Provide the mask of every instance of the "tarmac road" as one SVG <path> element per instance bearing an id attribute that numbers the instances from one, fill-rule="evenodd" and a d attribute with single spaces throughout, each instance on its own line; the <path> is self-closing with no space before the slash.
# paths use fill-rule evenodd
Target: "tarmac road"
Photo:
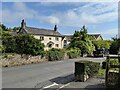
<path id="1" fill-rule="evenodd" d="M 15 67 L 2 68 L 2 88 L 34 88 L 37 84 L 51 79 L 54 78 L 66 75 L 67 73 L 67 75 L 75 73 L 74 72 L 74 62 L 80 60 L 88 60 L 92 61 L 101 62 L 105 59 L 103 58 L 82 58 L 78 59 L 72 59 L 60 61 L 48 62 L 40 63 L 36 64 L 26 65 Z"/>

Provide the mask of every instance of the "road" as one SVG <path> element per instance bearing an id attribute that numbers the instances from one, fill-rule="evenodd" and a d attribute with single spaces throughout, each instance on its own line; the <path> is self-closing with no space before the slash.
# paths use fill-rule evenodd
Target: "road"
<path id="1" fill-rule="evenodd" d="M 37 64 L 27 65 L 15 67 L 6 68 L 2 68 L 2 88 L 34 88 L 38 83 L 43 82 L 50 79 L 66 75 L 74 73 L 74 62 L 80 60 L 91 60 L 99 62 L 103 61 L 103 58 L 81 58 L 79 59 L 73 59 L 60 61 L 50 62 L 39 63 Z"/>

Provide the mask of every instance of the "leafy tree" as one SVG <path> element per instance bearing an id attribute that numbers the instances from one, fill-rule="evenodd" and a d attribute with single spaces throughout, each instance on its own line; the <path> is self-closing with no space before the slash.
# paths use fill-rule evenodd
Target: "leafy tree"
<path id="1" fill-rule="evenodd" d="M 13 30 L 16 31 L 20 29 L 20 27 L 14 27 Z"/>
<path id="2" fill-rule="evenodd" d="M 4 52 L 8 53 L 12 53 L 15 52 L 15 38 L 14 40 L 13 36 L 12 36 L 8 33 L 10 32 L 2 31 L 2 43 L 4 48 L 5 46 L 5 48 Z M 2 50 L 2 52 L 3 52 L 3 51 Z"/>
<path id="3" fill-rule="evenodd" d="M 91 40 L 87 33 L 87 28 L 86 30 L 85 26 L 83 26 L 80 31 L 75 31 L 75 32 L 72 38 L 70 45 L 70 47 L 75 48 L 76 47 L 80 49 L 81 51 L 82 56 L 84 54 L 92 54 L 93 50 L 95 49 L 94 45 L 93 45 Z"/>
<path id="4" fill-rule="evenodd" d="M 3 31 L 8 31 L 9 30 L 4 24 L 0 24 L 0 28 L 1 27 Z"/>
<path id="5" fill-rule="evenodd" d="M 117 39 L 112 39 L 114 40 L 111 45 L 110 48 L 110 53 L 113 54 L 118 54 L 119 51 L 120 53 L 120 37 L 119 39 L 115 38 Z"/>
<path id="6" fill-rule="evenodd" d="M 107 40 L 96 40 L 98 41 L 93 41 L 93 42 L 95 46 L 96 50 L 104 48 L 107 49 L 109 49 L 112 42 L 113 41 Z"/>
<path id="7" fill-rule="evenodd" d="M 41 55 L 43 53 L 44 49 L 44 44 L 43 44 L 38 40 L 33 37 L 33 36 L 26 34 L 20 34 L 22 35 L 15 36 L 16 42 L 16 48 L 17 46 L 16 52 L 22 55 L 23 54 L 30 55 L 34 55 L 32 56 L 37 55 Z"/>
<path id="8" fill-rule="evenodd" d="M 2 37 L 3 41 L 3 45 L 5 46 L 5 52 L 8 53 L 16 53 L 21 54 L 21 57 L 23 54 L 30 55 L 34 55 L 32 56 L 37 55 L 42 55 L 44 51 L 44 44 L 43 44 L 38 40 L 33 37 L 33 36 L 26 34 L 21 34 L 16 36 L 12 36 L 7 33 L 4 33 L 4 37 Z"/>

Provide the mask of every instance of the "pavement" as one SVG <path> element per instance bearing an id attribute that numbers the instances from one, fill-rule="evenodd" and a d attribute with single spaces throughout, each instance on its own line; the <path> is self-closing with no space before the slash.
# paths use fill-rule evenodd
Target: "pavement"
<path id="1" fill-rule="evenodd" d="M 41 83 L 39 83 L 34 87 L 37 88 L 39 90 L 50 90 L 48 89 L 52 90 L 56 90 L 71 89 L 83 89 L 87 90 L 92 89 L 96 90 L 101 89 L 99 90 L 104 90 L 105 86 L 105 76 L 103 76 L 99 77 L 101 76 L 97 77 L 95 76 L 90 78 L 86 81 L 84 82 L 76 81 L 74 77 L 74 74 L 69 74 L 71 75 L 67 75 L 62 77 L 58 77 Z"/>
<path id="2" fill-rule="evenodd" d="M 52 87 L 56 86 L 60 86 L 62 87 L 70 82 L 74 81 L 74 62 L 81 60 L 88 60 L 97 62 L 101 62 L 105 59 L 103 58 L 80 58 L 76 59 L 72 59 L 60 61 L 50 62 L 39 63 L 37 64 L 26 65 L 15 67 L 6 68 L 2 68 L 2 88 L 44 88 L 42 87 L 49 88 L 51 85 Z"/>

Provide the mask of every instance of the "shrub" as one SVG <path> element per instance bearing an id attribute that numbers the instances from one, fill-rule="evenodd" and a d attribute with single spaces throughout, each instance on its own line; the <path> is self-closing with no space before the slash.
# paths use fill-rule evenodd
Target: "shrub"
<path id="1" fill-rule="evenodd" d="M 80 62 L 75 62 L 75 76 L 77 80 L 84 81 L 90 77 L 91 77 L 96 74 L 98 73 L 100 67 L 100 63 L 89 61 L 78 61 Z M 86 77 L 86 78 L 85 79 L 85 77 Z"/>
<path id="2" fill-rule="evenodd" d="M 64 51 L 60 49 L 57 49 L 54 48 L 50 49 L 47 53 L 48 60 L 51 61 L 62 60 L 64 56 Z"/>
<path id="3" fill-rule="evenodd" d="M 119 65 L 118 59 L 111 59 L 110 62 L 110 66 L 115 65 Z M 102 62 L 102 68 L 105 69 L 106 69 L 106 60 Z"/>
<path id="4" fill-rule="evenodd" d="M 70 59 L 75 58 L 76 58 L 80 57 L 81 53 L 81 52 L 79 48 L 69 48 L 71 49 L 67 50 L 67 55 L 68 55 Z"/>

